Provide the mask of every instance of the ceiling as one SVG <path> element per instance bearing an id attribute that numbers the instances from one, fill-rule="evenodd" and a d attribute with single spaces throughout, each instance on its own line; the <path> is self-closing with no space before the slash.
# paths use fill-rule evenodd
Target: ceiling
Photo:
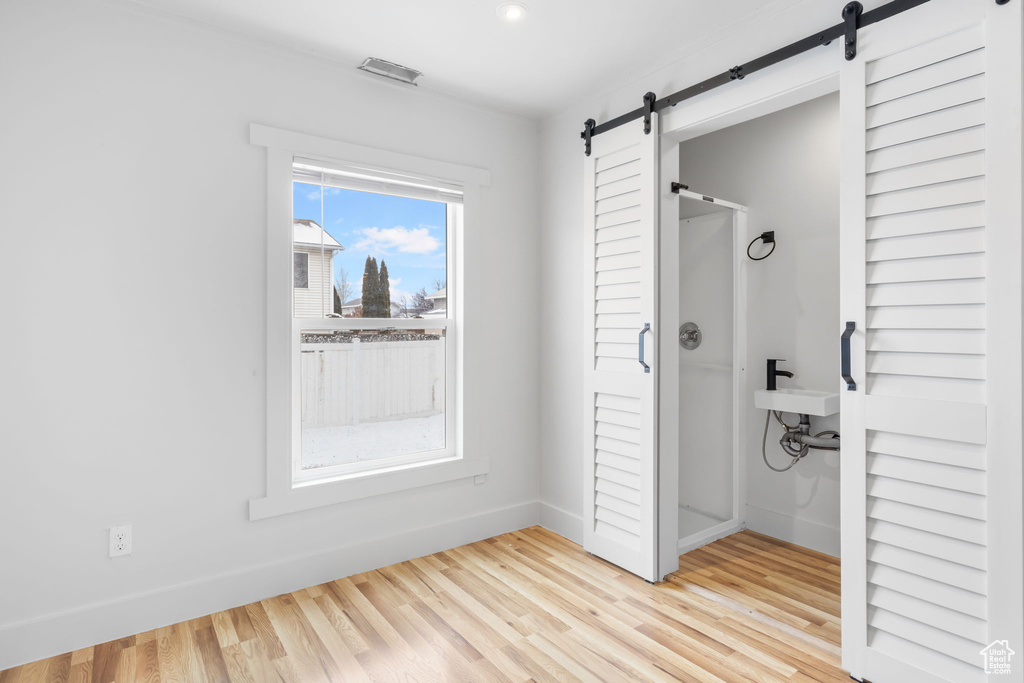
<path id="1" fill-rule="evenodd" d="M 137 0 L 145 5 L 355 66 L 371 55 L 423 71 L 419 84 L 427 88 L 517 114 L 540 118 L 612 84 L 623 84 L 645 74 L 672 57 L 730 32 L 730 27 L 793 4 L 795 0 L 524 0 L 530 11 L 517 23 L 502 22 L 496 13 L 499 0 L 205 0 Z"/>

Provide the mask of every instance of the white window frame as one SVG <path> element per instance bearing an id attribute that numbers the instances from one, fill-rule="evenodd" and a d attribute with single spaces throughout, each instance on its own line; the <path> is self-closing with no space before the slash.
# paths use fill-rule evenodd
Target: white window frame
<path id="1" fill-rule="evenodd" d="M 267 148 L 267 471 L 266 496 L 250 500 L 250 519 L 254 520 L 443 482 L 485 475 L 489 470 L 489 458 L 464 452 L 461 419 L 464 404 L 462 355 L 464 332 L 463 271 L 463 224 L 472 224 L 478 205 L 481 187 L 491 184 L 489 171 L 253 124 L 250 128 L 250 144 Z M 449 284 L 449 319 L 388 319 L 389 327 L 422 329 L 425 323 L 446 329 L 446 451 L 373 460 L 368 471 L 344 466 L 317 469 L 315 478 L 295 478 L 295 452 L 301 445 L 298 388 L 299 328 L 330 329 L 366 329 L 366 319 L 293 319 L 293 270 L 292 201 L 293 163 L 296 158 L 325 160 L 333 167 L 362 169 L 384 177 L 413 177 L 463 188 L 462 210 L 448 230 Z"/>

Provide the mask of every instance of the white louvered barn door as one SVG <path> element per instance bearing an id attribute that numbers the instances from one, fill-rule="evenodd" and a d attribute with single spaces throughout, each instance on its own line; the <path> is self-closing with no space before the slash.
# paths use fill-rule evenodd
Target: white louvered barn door
<path id="1" fill-rule="evenodd" d="M 1011 680 L 1024 680 L 1021 554 L 1021 265 L 1020 2 L 1000 6 L 993 0 L 936 1 L 860 31 L 858 57 L 844 66 L 841 75 L 842 130 L 841 253 L 842 320 L 856 323 L 851 355 L 855 392 L 842 385 L 843 665 L 856 678 L 874 683 L 969 682 L 986 680 L 982 648 L 1003 639 L 1019 654 Z"/>
<path id="2" fill-rule="evenodd" d="M 656 338 L 654 329 L 657 306 L 656 238 L 658 203 L 658 120 L 654 114 L 651 134 L 644 135 L 642 120 L 630 123 L 593 138 L 591 155 L 585 159 L 584 368 L 585 549 L 649 581 L 656 581 L 656 403 Z"/>

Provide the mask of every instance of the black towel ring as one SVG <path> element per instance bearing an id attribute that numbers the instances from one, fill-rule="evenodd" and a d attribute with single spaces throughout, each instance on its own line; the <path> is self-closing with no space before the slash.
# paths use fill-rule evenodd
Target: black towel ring
<path id="1" fill-rule="evenodd" d="M 774 231 L 767 231 L 756 237 L 748 244 L 747 251 L 748 258 L 754 261 L 760 261 L 766 259 L 774 252 L 776 245 L 774 235 Z M 762 240 L 764 244 L 771 244 L 772 246 L 770 251 L 766 254 L 760 257 L 753 257 L 751 254 L 751 248 L 758 240 Z"/>

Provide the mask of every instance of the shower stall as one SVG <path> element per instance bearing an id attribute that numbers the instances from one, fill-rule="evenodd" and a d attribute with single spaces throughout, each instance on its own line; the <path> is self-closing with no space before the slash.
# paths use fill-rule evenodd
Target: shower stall
<path id="1" fill-rule="evenodd" d="M 675 231 L 666 227 L 662 235 L 661 314 L 665 329 L 676 337 L 670 348 L 666 340 L 662 360 L 666 378 L 661 389 L 661 446 L 678 448 L 678 550 L 680 554 L 735 532 L 742 527 L 743 446 L 747 400 L 743 394 L 746 368 L 745 259 L 747 207 L 697 193 L 677 186 L 680 221 Z"/>

